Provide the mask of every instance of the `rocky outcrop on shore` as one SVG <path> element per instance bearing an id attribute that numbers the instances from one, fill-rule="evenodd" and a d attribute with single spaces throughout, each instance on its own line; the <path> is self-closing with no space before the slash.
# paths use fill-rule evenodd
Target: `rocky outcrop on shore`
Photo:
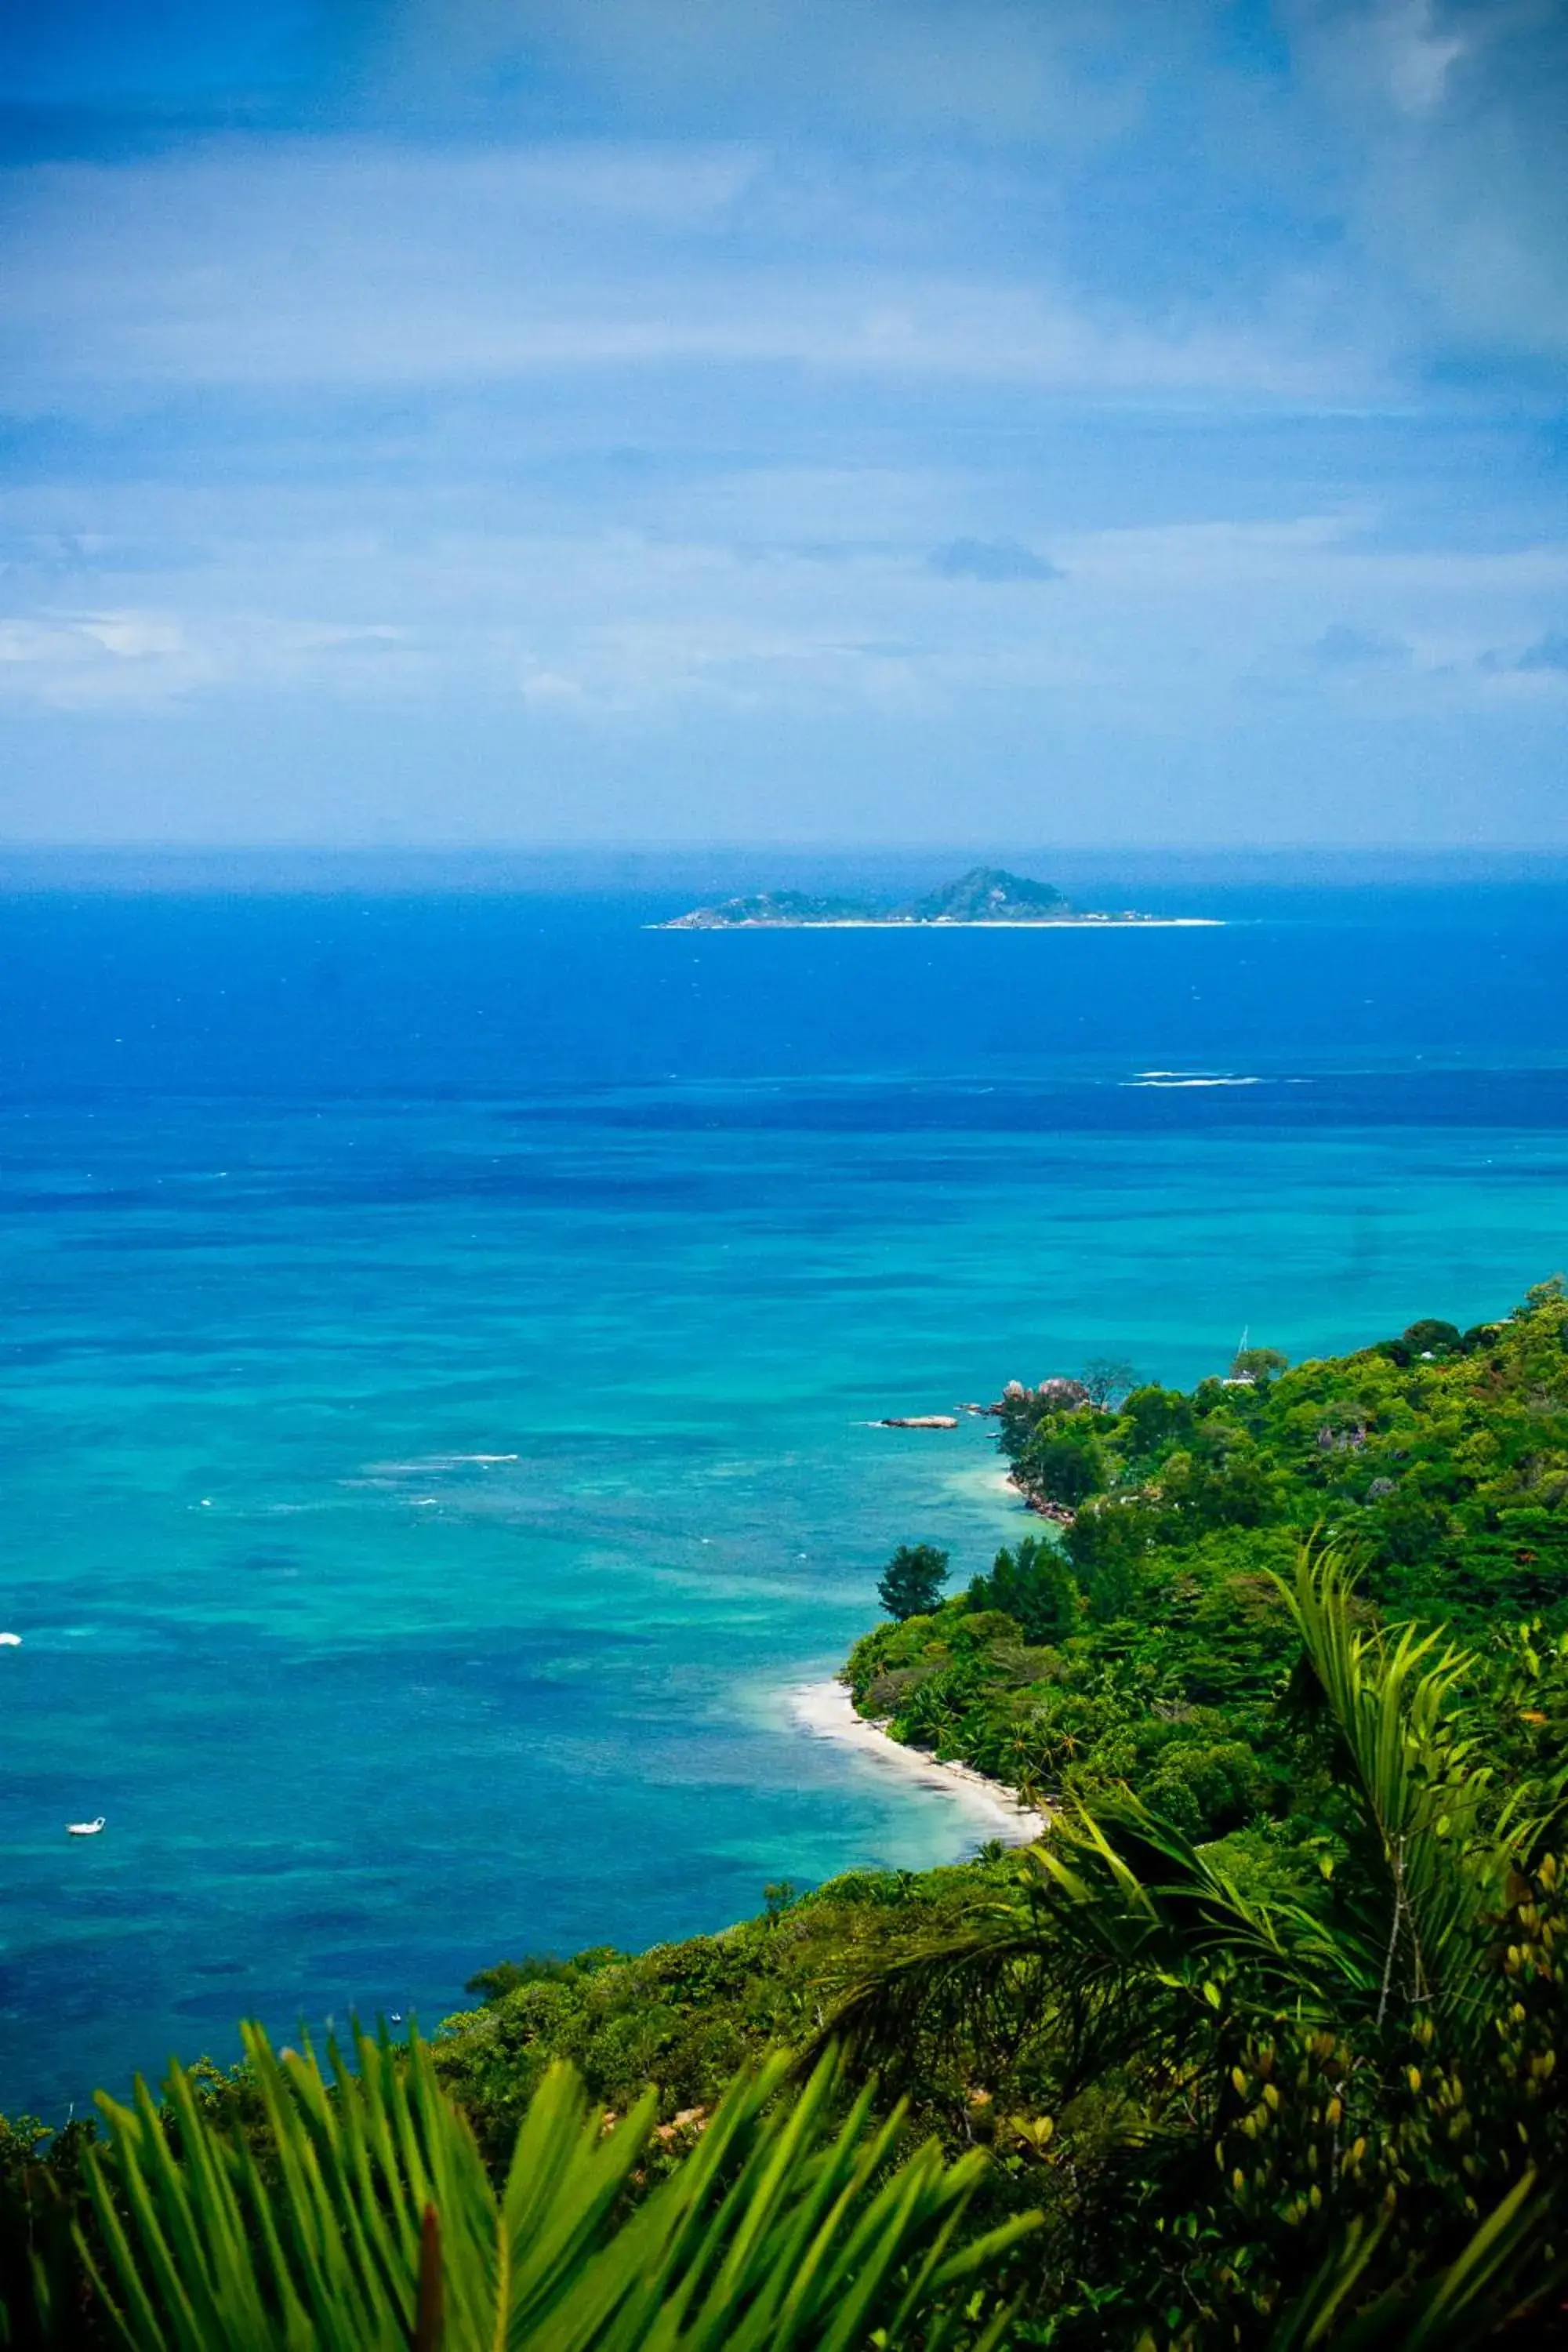
<path id="1" fill-rule="evenodd" d="M 1068 1528 L 1075 1524 L 1077 1514 L 1074 1508 L 1032 1492 L 1023 1487 L 1018 1487 L 1027 1508 L 1058 1526 Z"/>
<path id="2" fill-rule="evenodd" d="M 1065 1376 L 1049 1377 L 1033 1389 L 1014 1379 L 1005 1384 L 1001 1398 L 987 1407 L 976 1408 L 992 1417 L 1004 1418 L 1015 1414 L 1037 1418 L 1049 1411 L 1072 1412 L 1092 1402 L 1090 1391 L 1083 1382 Z"/>

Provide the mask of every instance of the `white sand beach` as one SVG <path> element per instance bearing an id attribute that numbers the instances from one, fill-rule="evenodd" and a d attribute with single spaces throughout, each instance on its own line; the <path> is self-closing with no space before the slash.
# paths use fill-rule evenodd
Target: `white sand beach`
<path id="1" fill-rule="evenodd" d="M 983 1837 L 1014 1844 L 1026 1844 L 1044 1832 L 1047 1818 L 1022 1804 L 1014 1790 L 961 1763 L 939 1761 L 890 1738 L 885 1730 L 856 1715 L 847 1687 L 836 1681 L 798 1685 L 788 1693 L 790 1719 L 805 1735 L 833 1740 L 853 1749 L 889 1771 L 950 1798 L 966 1812 Z"/>

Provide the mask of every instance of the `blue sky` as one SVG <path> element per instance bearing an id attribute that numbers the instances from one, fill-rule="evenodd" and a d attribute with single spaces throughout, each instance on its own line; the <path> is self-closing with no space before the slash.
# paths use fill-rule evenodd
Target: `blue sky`
<path id="1" fill-rule="evenodd" d="M 0 837 L 14 840 L 378 844 L 641 842 L 1568 845 L 1568 8 L 1549 0 L 595 0 L 17 1 L 0 21 Z"/>

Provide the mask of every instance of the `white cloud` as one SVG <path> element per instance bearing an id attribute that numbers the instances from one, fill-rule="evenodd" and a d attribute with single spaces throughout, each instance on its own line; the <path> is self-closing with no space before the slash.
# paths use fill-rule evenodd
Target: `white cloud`
<path id="1" fill-rule="evenodd" d="M 1400 0 L 1384 14 L 1381 27 L 1387 48 L 1387 81 L 1395 102 L 1404 111 L 1426 114 L 1443 100 L 1450 69 L 1465 56 L 1468 44 L 1464 37 L 1437 29 L 1432 0 Z"/>
<path id="2" fill-rule="evenodd" d="M 1461 552 L 1388 544 L 1369 509 L 1247 523 L 1231 520 L 1048 531 L 1039 497 L 1001 534 L 962 473 L 813 477 L 762 470 L 716 485 L 708 510 L 726 538 L 618 526 L 552 526 L 522 492 L 492 491 L 486 519 L 458 519 L 420 490 L 280 496 L 259 487 L 215 509 L 207 493 L 174 496 L 135 487 L 98 499 L 104 579 L 83 572 L 72 611 L 41 607 L 0 625 L 0 695 L 56 708 L 156 707 L 245 695 L 310 698 L 362 713 L 511 707 L 571 725 L 633 730 L 680 709 L 961 713 L 973 696 L 1156 730 L 1201 727 L 1279 687 L 1399 709 L 1436 695 L 1479 701 L 1493 690 L 1479 665 L 1489 646 L 1542 643 L 1568 602 L 1568 546 Z M 89 601 L 114 580 L 114 546 L 142 535 L 157 501 L 180 544 L 205 548 L 199 567 L 150 580 L 144 605 Z M 1044 589 L 987 593 L 931 563 L 931 546 L 1027 547 L 1061 572 Z M 0 535 L 47 539 L 47 500 L 33 492 L 0 507 Z M 1403 648 L 1398 662 L 1309 657 L 1323 646 Z M 836 560 L 826 562 L 814 535 L 837 524 Z"/>
<path id="3" fill-rule="evenodd" d="M 213 667 L 179 622 L 163 614 L 129 612 L 0 621 L 0 698 L 65 710 L 118 705 L 145 707 L 167 702 L 212 679 Z"/>
<path id="4" fill-rule="evenodd" d="M 1282 282 L 1265 313 L 1227 319 L 1209 306 L 1145 316 L 1128 301 L 1073 293 L 1050 265 L 946 259 L 939 208 L 917 208 L 894 240 L 884 217 L 896 198 L 874 174 L 816 174 L 808 197 L 809 234 L 799 234 L 800 185 L 757 151 L 665 154 L 590 148 L 450 154 L 352 139 L 300 143 L 237 142 L 126 164 L 52 164 L 11 173 L 8 335 L 12 406 L 128 406 L 188 388 L 397 388 L 510 383 L 557 371 L 790 365 L 851 375 L 1008 382 L 1066 393 L 1226 394 L 1307 401 L 1373 388 L 1377 373 L 1322 325 L 1321 291 L 1306 278 Z M 983 220 L 1004 194 L 987 181 L 957 193 Z"/>
<path id="5" fill-rule="evenodd" d="M 407 646 L 405 630 L 374 623 L 342 623 L 215 608 L 210 599 L 179 613 L 164 607 L 56 613 L 0 621 L 0 697 L 64 709 L 122 705 L 146 709 L 176 704 L 197 695 L 234 688 L 321 688 L 381 697 L 406 687 L 420 675 L 419 661 Z"/>
<path id="6" fill-rule="evenodd" d="M 1092 0 L 413 0 L 325 130 L 187 142 L 5 172 L 5 399 L 24 467 L 0 514 L 0 682 L 12 734 L 34 729 L 69 786 L 73 712 L 146 744 L 146 795 L 160 803 L 165 743 L 224 742 L 194 789 L 206 793 L 242 739 L 272 790 L 279 729 L 337 780 L 361 758 L 366 803 L 400 761 L 431 824 L 471 805 L 455 744 L 489 727 L 509 792 L 532 746 L 563 807 L 650 776 L 666 814 L 688 823 L 701 740 L 743 826 L 749 779 L 767 769 L 831 819 L 879 762 L 896 818 L 907 777 L 947 761 L 973 792 L 1051 766 L 1040 746 L 1077 733 L 1087 809 L 1134 738 L 1159 775 L 1202 776 L 1250 739 L 1304 772 L 1339 724 L 1363 780 L 1428 725 L 1455 795 L 1476 806 L 1561 691 L 1561 672 L 1515 660 L 1562 629 L 1568 595 L 1561 469 L 1521 425 L 1564 329 L 1559 0 L 1283 0 L 1255 51 L 1224 0 L 1109 9 Z M 1408 648 L 1400 658 L 1324 659 L 1323 643 Z M 1497 728 L 1490 761 L 1466 766 L 1469 724 Z"/>
<path id="7" fill-rule="evenodd" d="M 86 617 L 75 625 L 78 633 L 118 659 L 132 661 L 183 656 L 189 651 L 189 642 L 182 625 L 164 616 L 146 613 L 132 612 Z"/>

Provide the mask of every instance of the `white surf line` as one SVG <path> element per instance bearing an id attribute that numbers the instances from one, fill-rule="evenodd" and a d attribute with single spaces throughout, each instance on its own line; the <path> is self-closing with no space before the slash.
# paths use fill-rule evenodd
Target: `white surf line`
<path id="1" fill-rule="evenodd" d="M 1027 1844 L 1048 1826 L 1047 1816 L 1025 1805 L 1013 1790 L 960 1762 L 942 1762 L 891 1738 L 886 1730 L 857 1715 L 847 1686 L 832 1681 L 795 1686 L 787 1694 L 791 1720 L 802 1733 L 849 1747 L 912 1782 L 959 1802 L 977 1824 L 984 1822 L 989 1835 L 1010 1844 Z"/>

